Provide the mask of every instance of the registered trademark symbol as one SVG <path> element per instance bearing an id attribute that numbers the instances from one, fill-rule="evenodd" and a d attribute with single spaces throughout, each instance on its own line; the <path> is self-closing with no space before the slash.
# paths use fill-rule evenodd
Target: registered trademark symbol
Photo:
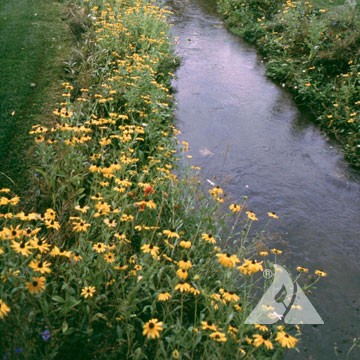
<path id="1" fill-rule="evenodd" d="M 267 279 L 270 279 L 273 275 L 273 274 L 272 270 L 268 269 L 265 269 L 263 272 L 263 277 Z"/>

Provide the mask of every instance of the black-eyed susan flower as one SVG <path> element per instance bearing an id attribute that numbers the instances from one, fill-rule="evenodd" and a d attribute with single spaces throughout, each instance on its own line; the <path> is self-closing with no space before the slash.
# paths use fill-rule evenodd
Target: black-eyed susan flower
<path id="1" fill-rule="evenodd" d="M 176 348 L 172 353 L 173 360 L 174 359 L 179 359 L 180 358 L 180 354 L 178 350 Z"/>
<path id="2" fill-rule="evenodd" d="M 178 277 L 182 280 L 186 280 L 188 276 L 188 272 L 185 269 L 181 268 L 177 270 L 176 273 Z"/>
<path id="3" fill-rule="evenodd" d="M 45 277 L 41 276 L 43 277 L 33 277 L 31 281 L 26 283 L 26 287 L 29 291 L 31 293 L 35 294 L 40 293 L 44 290 L 46 286 L 45 285 L 46 281 Z"/>
<path id="4" fill-rule="evenodd" d="M 175 290 L 180 291 L 181 293 L 185 292 L 189 292 L 191 287 L 189 283 L 182 281 L 181 281 L 175 286 Z"/>
<path id="5" fill-rule="evenodd" d="M 13 240 L 11 244 L 11 248 L 18 254 L 20 254 L 26 257 L 28 257 L 31 253 L 32 247 L 30 244 L 30 242 L 27 242 L 23 241 L 19 243 Z"/>
<path id="6" fill-rule="evenodd" d="M 190 269 L 191 267 L 192 269 L 192 264 L 190 260 L 179 260 L 177 264 L 179 268 L 186 270 Z"/>
<path id="7" fill-rule="evenodd" d="M 47 253 L 49 250 L 50 252 L 50 246 L 44 238 L 39 239 L 36 236 L 30 240 L 30 243 L 33 248 L 40 251 L 42 253 Z"/>
<path id="8" fill-rule="evenodd" d="M 170 293 L 166 292 L 162 292 L 157 295 L 157 300 L 160 301 L 164 302 L 169 300 L 172 297 Z"/>
<path id="9" fill-rule="evenodd" d="M 269 255 L 268 251 L 263 251 L 259 252 L 259 255 L 265 257 Z"/>
<path id="10" fill-rule="evenodd" d="M 236 293 L 232 292 L 223 291 L 222 294 L 223 299 L 228 302 L 236 302 L 240 300 L 240 298 Z"/>
<path id="11" fill-rule="evenodd" d="M 267 214 L 270 218 L 279 219 L 279 216 L 274 212 L 268 212 Z"/>
<path id="12" fill-rule="evenodd" d="M 280 332 L 277 332 L 276 338 L 275 340 L 283 347 L 290 348 L 294 348 L 299 340 L 283 331 L 278 331 Z"/>
<path id="13" fill-rule="evenodd" d="M 104 258 L 107 263 L 111 263 L 115 262 L 115 254 L 113 252 L 109 252 L 105 254 L 104 253 Z"/>
<path id="14" fill-rule="evenodd" d="M 269 340 L 268 339 L 268 334 L 266 333 L 262 335 L 258 334 L 254 334 L 253 336 L 254 340 L 253 339 L 253 344 L 255 347 L 259 347 L 263 345 L 269 350 L 272 350 L 274 347 L 271 341 Z"/>
<path id="15" fill-rule="evenodd" d="M 184 241 L 180 241 L 179 245 L 181 245 L 179 246 L 185 249 L 190 249 L 192 245 L 191 241 L 186 241 L 182 240 Z"/>
<path id="16" fill-rule="evenodd" d="M 322 270 L 315 270 L 314 274 L 315 272 L 315 276 L 316 275 L 320 277 L 326 277 L 327 275 L 327 273 Z"/>
<path id="17" fill-rule="evenodd" d="M 141 246 L 141 250 L 145 253 L 149 253 L 150 254 L 154 257 L 157 257 L 159 253 L 160 249 L 158 246 L 155 246 L 151 244 L 145 244 Z"/>
<path id="18" fill-rule="evenodd" d="M 250 219 L 252 221 L 258 221 L 258 219 L 255 213 L 251 211 L 246 211 L 246 213 L 248 217 L 248 219 Z"/>
<path id="19" fill-rule="evenodd" d="M 86 221 L 80 220 L 79 221 L 75 221 L 72 223 L 73 227 L 73 230 L 76 232 L 87 232 L 88 228 L 92 225 L 89 223 L 84 222 Z"/>
<path id="20" fill-rule="evenodd" d="M 282 254 L 282 250 L 276 249 L 277 248 L 273 248 L 272 250 L 271 248 L 271 252 L 276 255 L 278 255 Z"/>
<path id="21" fill-rule="evenodd" d="M 180 238 L 180 235 L 174 230 L 163 230 L 163 234 L 165 235 L 169 238 Z"/>
<path id="22" fill-rule="evenodd" d="M 230 205 L 229 208 L 231 212 L 236 213 L 240 212 L 241 208 L 241 206 L 237 204 L 234 204 L 234 203 Z"/>
<path id="23" fill-rule="evenodd" d="M 93 297 L 94 293 L 95 295 L 96 289 L 94 286 L 86 286 L 88 287 L 84 287 L 81 291 L 81 296 L 83 296 L 86 300 L 89 297 Z"/>
<path id="24" fill-rule="evenodd" d="M 49 220 L 55 220 L 56 218 L 56 214 L 55 210 L 54 210 L 50 208 L 49 208 L 45 211 L 44 215 L 44 219 Z"/>
<path id="25" fill-rule="evenodd" d="M 75 208 L 75 210 L 79 211 L 84 214 L 87 213 L 88 210 L 90 209 L 89 206 L 85 206 L 81 207 L 80 205 L 76 205 Z"/>
<path id="26" fill-rule="evenodd" d="M 229 268 L 233 268 L 236 264 L 240 262 L 240 261 L 237 256 L 238 255 L 231 255 L 227 253 L 226 254 L 220 253 L 216 255 L 220 264 L 225 267 Z"/>
<path id="27" fill-rule="evenodd" d="M 258 324 L 254 324 L 254 327 L 259 330 L 263 332 L 268 331 L 268 327 L 266 325 Z"/>
<path id="28" fill-rule="evenodd" d="M 45 220 L 44 222 L 46 227 L 49 229 L 59 230 L 60 228 L 60 223 L 58 221 L 52 220 Z"/>
<path id="29" fill-rule="evenodd" d="M 196 288 L 192 286 L 190 286 L 189 292 L 195 296 L 197 296 L 201 294 L 200 290 L 199 290 Z"/>
<path id="30" fill-rule="evenodd" d="M 107 246 L 103 243 L 99 242 L 95 244 L 94 244 L 92 248 L 98 253 L 103 253 L 107 250 Z"/>
<path id="31" fill-rule="evenodd" d="M 0 300 L 0 319 L 4 319 L 8 314 L 10 311 L 10 309 L 5 302 L 1 299 Z"/>
<path id="32" fill-rule="evenodd" d="M 3 228 L 3 231 L 6 239 L 10 240 L 14 240 L 19 239 L 23 236 L 23 231 L 20 227 L 20 225 L 18 225 L 14 228 L 11 224 L 11 226 L 7 228 L 8 227 Z"/>
<path id="33" fill-rule="evenodd" d="M 256 260 L 250 260 L 244 259 L 244 263 L 240 266 L 237 269 L 245 275 L 251 275 L 259 271 L 263 271 L 263 267 L 262 265 L 263 261 L 259 262 Z"/>
<path id="34" fill-rule="evenodd" d="M 227 340 L 226 334 L 223 333 L 219 331 L 217 331 L 212 333 L 208 336 L 212 339 L 218 342 L 226 342 Z"/>
<path id="35" fill-rule="evenodd" d="M 202 330 L 209 330 L 214 332 L 218 331 L 218 329 L 216 325 L 210 320 L 208 321 L 201 321 Z"/>
<path id="36" fill-rule="evenodd" d="M 82 256 L 76 251 L 77 252 L 72 253 L 71 258 L 74 262 L 78 262 L 82 260 Z"/>
<path id="37" fill-rule="evenodd" d="M 159 338 L 160 336 L 161 331 L 163 331 L 163 322 L 157 321 L 159 320 L 155 318 L 148 321 L 148 322 L 144 324 L 143 329 L 143 335 L 151 339 Z"/>
<path id="38" fill-rule="evenodd" d="M 309 271 L 309 269 L 308 268 L 304 268 L 304 267 L 299 266 L 295 269 L 299 272 L 308 273 Z"/>
<path id="39" fill-rule="evenodd" d="M 36 272 L 40 272 L 42 274 L 51 273 L 51 268 L 50 270 L 51 263 L 47 261 L 44 261 L 32 260 L 29 265 L 29 266 L 32 270 Z"/>
<path id="40" fill-rule="evenodd" d="M 209 243 L 214 244 L 216 243 L 216 240 L 212 234 L 205 233 L 204 232 L 201 236 L 203 240 Z"/>

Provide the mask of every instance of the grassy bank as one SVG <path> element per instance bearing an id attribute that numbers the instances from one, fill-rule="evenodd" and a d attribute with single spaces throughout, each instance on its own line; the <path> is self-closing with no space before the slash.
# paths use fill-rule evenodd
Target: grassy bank
<path id="1" fill-rule="evenodd" d="M 359 7 L 354 3 L 311 1 L 274 1 L 262 0 L 252 1 L 218 0 L 218 8 L 230 29 L 258 47 L 264 57 L 268 76 L 280 83 L 294 93 L 298 103 L 311 110 L 319 126 L 329 134 L 337 138 L 342 145 L 347 158 L 354 167 L 360 167 L 360 68 L 360 24 Z"/>
<path id="2" fill-rule="evenodd" d="M 85 11 L 78 11 L 78 24 L 88 27 L 81 46 L 73 54 L 69 70 L 73 75 L 72 79 L 63 83 L 62 102 L 48 114 L 47 123 L 33 125 L 31 132 L 37 145 L 37 187 L 34 191 L 34 207 L 25 213 L 20 199 L 8 188 L 1 189 L 0 272 L 0 356 L 5 358 L 46 359 L 242 359 L 280 358 L 285 348 L 294 348 L 298 343 L 299 328 L 284 325 L 276 326 L 245 325 L 244 321 L 255 305 L 253 294 L 255 283 L 262 279 L 261 272 L 282 254 L 280 250 L 267 248 L 248 236 L 253 222 L 258 220 L 242 200 L 237 204 L 225 203 L 223 189 L 214 185 L 206 195 L 199 190 L 195 169 L 184 168 L 181 177 L 175 176 L 178 160 L 188 149 L 188 143 L 178 144 L 173 123 L 173 100 L 170 91 L 171 72 L 177 64 L 166 20 L 166 11 L 145 0 L 109 1 L 78 1 Z M 308 282 L 315 282 L 325 273 L 317 272 L 308 278 Z M 299 276 L 309 270 L 299 267 Z M 270 219 L 277 215 L 269 212 Z M 233 227 L 224 226 L 231 221 Z"/>
<path id="3" fill-rule="evenodd" d="M 0 87 L 0 186 L 16 186 L 17 191 L 24 191 L 27 185 L 27 176 L 26 172 L 30 167 L 31 155 L 24 159 L 32 142 L 28 132 L 32 125 L 44 117 L 56 103 L 55 93 L 64 70 L 64 61 L 69 57 L 69 47 L 73 40 L 73 36 L 64 18 L 66 14 L 62 3 L 55 1 L 51 2 L 43 0 L 34 1 L 28 0 L 21 0 L 9 2 L 0 0 L 0 76 L 1 80 Z M 42 100 L 47 97 L 47 101 Z"/>

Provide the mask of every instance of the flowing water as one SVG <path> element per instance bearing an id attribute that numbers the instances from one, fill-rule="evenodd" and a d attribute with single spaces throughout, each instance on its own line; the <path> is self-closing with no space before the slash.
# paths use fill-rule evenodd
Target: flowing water
<path id="1" fill-rule="evenodd" d="M 311 124 L 308 116 L 297 109 L 291 97 L 285 90 L 269 81 L 264 74 L 264 68 L 255 50 L 225 29 L 215 10 L 215 2 L 207 0 L 170 0 L 166 2 L 174 12 L 173 21 L 173 34 L 180 39 L 176 49 L 182 60 L 174 86 L 177 105 L 176 115 L 178 128 L 182 131 L 182 137 L 190 143 L 193 164 L 202 166 L 202 179 L 211 179 L 225 188 L 228 195 L 233 201 L 240 201 L 245 194 L 249 197 L 248 205 L 265 224 L 268 210 L 275 212 L 281 217 L 267 229 L 275 240 L 277 247 L 285 250 L 287 254 L 283 259 L 284 264 L 295 268 L 299 265 L 328 272 L 329 276 L 320 281 L 310 300 L 324 321 L 324 325 L 303 327 L 304 333 L 300 355 L 292 351 L 286 357 L 290 359 L 329 359 L 344 358 L 355 336 L 360 335 L 360 176 L 349 169 L 337 147 L 333 144 Z M 360 359 L 360 353 L 354 351 L 349 359 Z"/>

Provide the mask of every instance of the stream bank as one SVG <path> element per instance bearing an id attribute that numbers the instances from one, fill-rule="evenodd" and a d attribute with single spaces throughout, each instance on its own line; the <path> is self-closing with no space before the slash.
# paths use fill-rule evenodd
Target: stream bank
<path id="1" fill-rule="evenodd" d="M 354 337 L 359 336 L 360 280 L 358 276 L 360 269 L 360 245 L 359 241 L 360 225 L 360 180 L 358 174 L 349 168 L 337 146 L 321 134 L 307 114 L 298 110 L 290 94 L 268 80 L 261 59 L 253 48 L 237 37 L 228 32 L 217 15 L 215 3 L 201 0 L 189 2 L 173 0 L 167 2 L 173 12 L 173 33 L 178 39 L 177 51 L 182 60 L 174 85 L 177 105 L 176 118 L 184 140 L 189 142 L 194 165 L 202 166 L 202 178 L 212 180 L 224 187 L 232 201 L 239 201 L 245 194 L 249 199 L 248 206 L 258 215 L 260 222 L 267 218 L 267 211 L 275 211 L 281 218 L 267 229 L 274 243 L 288 254 L 278 260 L 295 270 L 296 266 L 306 266 L 312 271 L 322 269 L 330 274 L 310 296 L 310 300 L 325 322 L 323 326 L 304 326 L 303 344 L 298 359 L 335 359 L 337 354 L 342 358 L 351 345 Z M 356 359 L 359 354 L 354 351 L 352 359 Z M 290 359 L 297 358 L 293 351 Z"/>

